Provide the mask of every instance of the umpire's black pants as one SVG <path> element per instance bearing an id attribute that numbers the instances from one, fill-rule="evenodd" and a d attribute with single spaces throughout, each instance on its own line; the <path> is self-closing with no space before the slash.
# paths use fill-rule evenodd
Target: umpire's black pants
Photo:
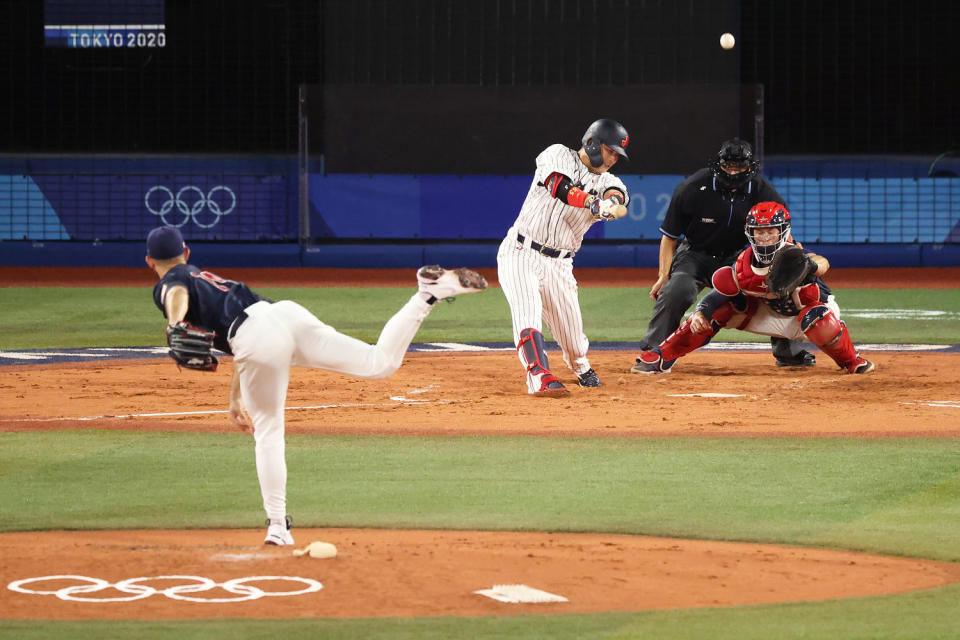
<path id="1" fill-rule="evenodd" d="M 672 261 L 669 280 L 659 292 L 647 330 L 639 345 L 641 350 L 648 350 L 657 346 L 679 327 L 687 310 L 695 303 L 700 292 L 705 288 L 712 287 L 712 275 L 719 267 L 731 265 L 739 254 L 740 249 L 731 255 L 714 256 L 701 251 L 693 250 L 687 240 L 682 240 L 679 245 Z M 802 351 L 802 343 L 781 338 L 771 338 L 774 356 L 779 359 L 788 359 Z"/>

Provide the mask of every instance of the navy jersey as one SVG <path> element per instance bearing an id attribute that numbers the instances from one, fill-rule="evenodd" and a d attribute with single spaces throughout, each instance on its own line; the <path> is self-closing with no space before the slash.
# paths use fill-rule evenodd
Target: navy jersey
<path id="1" fill-rule="evenodd" d="M 227 333 L 231 324 L 244 309 L 263 298 L 254 292 L 245 283 L 228 280 L 189 264 L 179 264 L 168 271 L 154 287 L 153 296 L 155 304 L 166 315 L 164 300 L 167 291 L 174 286 L 183 286 L 188 290 L 189 304 L 185 320 L 198 327 L 216 332 L 215 347 L 227 353 L 232 354 L 227 341 Z"/>

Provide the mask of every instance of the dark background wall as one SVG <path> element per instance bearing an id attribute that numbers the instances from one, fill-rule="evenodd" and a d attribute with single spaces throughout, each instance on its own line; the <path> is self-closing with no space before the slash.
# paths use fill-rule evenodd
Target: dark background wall
<path id="1" fill-rule="evenodd" d="M 960 2 L 935 0 L 917 4 L 885 1 L 691 0 L 480 0 L 468 3 L 443 0 L 166 0 L 167 46 L 152 50 L 44 48 L 42 1 L 3 0 L 0 21 L 0 68 L 7 96 L 0 104 L 0 144 L 6 152 L 294 152 L 297 147 L 297 86 L 301 82 L 354 85 L 400 84 L 506 86 L 567 85 L 569 92 L 587 96 L 593 87 L 641 84 L 761 83 L 765 88 L 766 153 L 937 153 L 960 144 L 956 28 L 960 21 Z M 724 30 L 734 32 L 739 42 L 731 53 L 720 50 L 717 39 Z"/>
<path id="2" fill-rule="evenodd" d="M 617 166 L 630 173 L 683 175 L 715 154 L 720 141 L 740 132 L 741 87 L 734 84 L 694 85 L 630 84 L 594 86 L 585 91 L 572 91 L 564 85 L 533 85 L 491 86 L 469 85 L 324 84 L 304 86 L 305 111 L 310 113 L 309 144 L 313 158 L 322 153 L 325 173 L 499 175 L 528 174 L 534 166 L 534 159 L 548 144 L 561 143 L 577 149 L 589 123 L 603 116 L 626 124 L 629 133 L 625 146 L 631 161 Z"/>

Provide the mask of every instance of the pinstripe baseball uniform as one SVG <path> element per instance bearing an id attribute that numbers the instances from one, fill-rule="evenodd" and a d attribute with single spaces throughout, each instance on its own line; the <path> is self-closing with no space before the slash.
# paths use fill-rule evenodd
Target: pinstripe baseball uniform
<path id="1" fill-rule="evenodd" d="M 555 143 L 536 157 L 536 172 L 517 218 L 499 247 L 498 256 L 498 278 L 511 310 L 514 342 L 519 345 L 521 331 L 529 328 L 541 333 L 543 320 L 562 350 L 564 361 L 577 376 L 591 369 L 587 356 L 589 341 L 584 332 L 578 297 L 578 286 L 573 274 L 573 256 L 580 248 L 584 235 L 596 220 L 588 208 L 572 206 L 554 196 L 545 182 L 554 174 L 565 176 L 577 187 L 586 192 L 603 197 L 610 188 L 619 190 L 626 199 L 627 191 L 622 181 L 611 173 L 592 173 L 581 160 L 578 151 Z M 539 388 L 538 382 L 529 371 L 527 375 L 528 391 L 534 394 Z M 526 364 L 521 353 L 521 364 Z"/>

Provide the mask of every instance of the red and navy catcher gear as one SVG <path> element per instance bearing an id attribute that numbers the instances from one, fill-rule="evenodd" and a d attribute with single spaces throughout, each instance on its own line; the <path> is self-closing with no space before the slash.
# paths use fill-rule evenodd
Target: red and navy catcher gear
<path id="1" fill-rule="evenodd" d="M 599 167 L 603 165 L 603 159 L 600 145 L 605 145 L 625 159 L 630 159 L 625 150 L 629 143 L 629 135 L 626 129 L 619 123 L 613 120 L 604 118 L 596 121 L 589 126 L 582 138 L 582 145 L 593 167 Z"/>
<path id="2" fill-rule="evenodd" d="M 746 217 L 745 233 L 752 248 L 754 256 L 761 265 L 770 265 L 776 253 L 785 245 L 790 234 L 790 215 L 786 207 L 778 202 L 760 202 L 750 209 Z M 755 231 L 761 228 L 775 228 L 779 230 L 779 238 L 775 244 L 759 245 L 755 238 Z"/>
<path id="3" fill-rule="evenodd" d="M 842 368 L 846 369 L 850 373 L 867 373 L 873 370 L 873 364 L 859 357 L 846 326 L 829 307 L 823 304 L 812 304 L 802 309 L 798 315 L 798 320 L 801 329 L 808 339 L 836 362 Z"/>

